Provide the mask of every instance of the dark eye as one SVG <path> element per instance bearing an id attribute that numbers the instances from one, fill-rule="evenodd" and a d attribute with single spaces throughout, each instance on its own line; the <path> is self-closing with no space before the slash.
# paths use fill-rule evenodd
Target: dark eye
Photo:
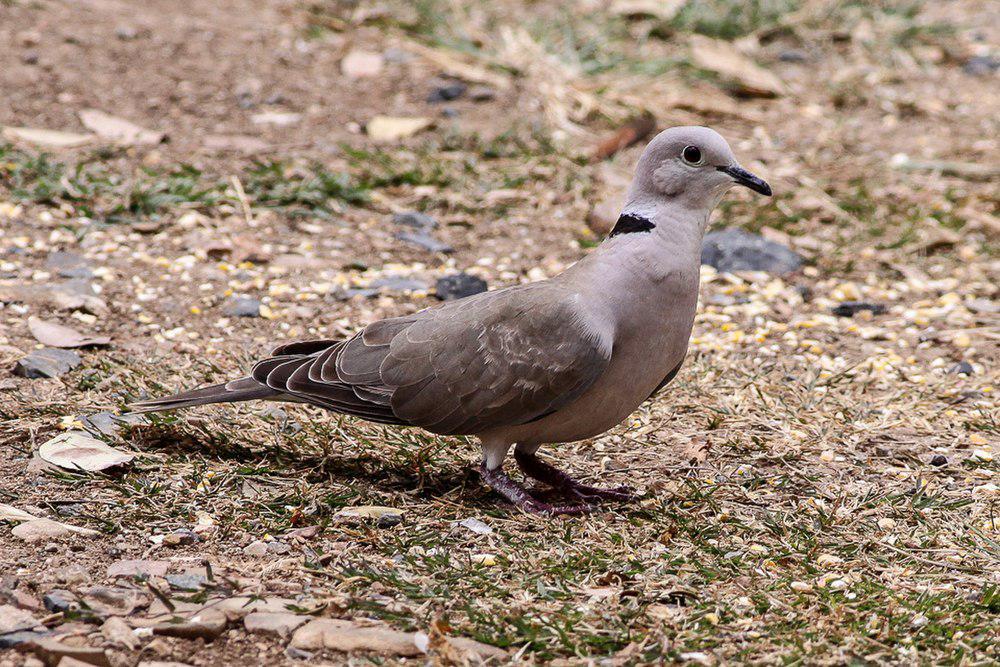
<path id="1" fill-rule="evenodd" d="M 687 164 L 697 165 L 702 162 L 702 154 L 699 148 L 695 146 L 686 146 L 682 152 L 682 158 Z"/>

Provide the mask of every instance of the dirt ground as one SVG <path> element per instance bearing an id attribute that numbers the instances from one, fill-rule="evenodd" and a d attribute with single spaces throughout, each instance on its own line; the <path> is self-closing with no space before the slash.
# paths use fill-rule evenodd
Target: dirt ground
<path id="1" fill-rule="evenodd" d="M 18 533 L 19 520 L 0 510 L 0 666 L 58 662 L 38 641 L 56 640 L 93 664 L 543 663 L 548 664 L 996 664 L 1000 659 L 1000 496 L 998 254 L 1000 12 L 994 3 L 973 1 L 841 3 L 810 1 L 663 3 L 246 1 L 0 0 L 0 480 L 0 505 L 91 532 Z M 384 428 L 308 408 L 257 404 L 203 408 L 122 424 L 94 414 L 122 412 L 127 401 L 236 377 L 279 341 L 347 335 L 368 322 L 432 306 L 438 277 L 466 271 L 494 288 L 553 276 L 600 242 L 602 210 L 614 207 L 644 142 L 596 160 L 595 147 L 643 113 L 661 127 L 708 124 L 726 136 L 745 165 L 772 183 L 772 200 L 733 190 L 716 214 L 715 226 L 741 227 L 793 248 L 806 262 L 791 274 L 703 272 L 701 301 L 688 357 L 676 381 L 619 427 L 592 441 L 542 449 L 548 460 L 593 483 L 637 486 L 642 500 L 575 518 L 520 515 L 480 483 L 473 441 Z M 57 378 L 26 379 L 12 373 L 16 361 L 40 346 L 28 328 L 32 316 L 112 339 L 110 345 L 79 349 L 82 364 Z M 42 465 L 35 450 L 59 433 L 85 431 L 136 457 L 128 464 L 93 474 Z M 166 136 L 150 143 L 93 136 L 79 112 L 94 108 Z M 429 213 L 446 253 L 401 240 L 394 213 Z M 254 628 L 249 612 L 304 616 L 330 634 L 310 638 L 285 628 Z M 428 119 L 413 136 L 376 140 L 376 116 Z M 69 132 L 84 145 L 59 149 L 15 128 Z M 28 614 L 25 642 L 6 648 L 15 613 Z M 833 312 L 848 301 L 883 307 L 844 317 Z M 231 313 L 236 298 L 252 299 L 254 318 Z M 375 506 L 372 517 L 349 516 L 356 506 Z M 343 631 L 313 619 L 353 621 Z"/>

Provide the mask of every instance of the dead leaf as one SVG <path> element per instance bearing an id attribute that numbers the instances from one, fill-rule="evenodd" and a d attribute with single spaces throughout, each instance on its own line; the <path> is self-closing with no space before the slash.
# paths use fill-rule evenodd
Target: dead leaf
<path id="1" fill-rule="evenodd" d="M 166 135 L 162 132 L 149 130 L 124 119 L 107 114 L 97 109 L 83 109 L 78 114 L 82 124 L 102 138 L 110 140 L 123 145 L 151 145 L 161 143 Z"/>
<path id="2" fill-rule="evenodd" d="M 607 159 L 623 149 L 640 141 L 650 134 L 657 127 L 654 117 L 649 114 L 644 114 L 630 120 L 612 135 L 601 141 L 595 149 L 591 159 L 597 161 Z"/>
<path id="3" fill-rule="evenodd" d="M 782 81 L 774 74 L 758 65 L 741 53 L 731 43 L 699 35 L 692 35 L 690 39 L 691 54 L 695 65 L 703 69 L 714 72 L 735 85 L 738 93 L 749 96 L 774 97 L 785 94 L 786 89 Z"/>
<path id="4" fill-rule="evenodd" d="M 475 83 L 487 84 L 499 89 L 508 89 L 512 84 L 508 77 L 489 70 L 481 66 L 467 62 L 457 55 L 446 51 L 429 47 L 414 41 L 406 41 L 405 48 L 409 51 L 416 53 L 437 66 L 444 72 L 456 78 Z"/>
<path id="5" fill-rule="evenodd" d="M 47 148 L 55 149 L 80 147 L 91 143 L 96 137 L 92 134 L 80 134 L 53 130 L 34 128 L 6 126 L 2 132 L 2 136 L 11 141 L 20 141 Z"/>
<path id="6" fill-rule="evenodd" d="M 395 141 L 412 136 L 420 131 L 429 127 L 433 124 L 433 120 L 425 117 L 393 117 L 380 115 L 372 118 L 366 125 L 366 132 L 374 141 L 387 142 Z"/>
<path id="7" fill-rule="evenodd" d="M 36 317 L 28 317 L 28 328 L 37 341 L 47 346 L 61 348 L 72 348 L 92 346 L 101 346 L 110 344 L 110 338 L 105 336 L 90 336 L 79 332 L 71 328 L 56 323 L 43 320 Z"/>
<path id="8" fill-rule="evenodd" d="M 382 71 L 384 63 L 384 59 L 382 55 L 378 53 L 361 50 L 352 50 L 345 55 L 341 62 L 341 70 L 344 75 L 351 79 L 356 79 L 376 76 Z"/>
<path id="9" fill-rule="evenodd" d="M 37 451 L 42 460 L 65 469 L 94 472 L 129 463 L 133 460 L 134 456 L 116 449 L 83 433 L 71 431 L 60 435 L 42 444 Z"/>

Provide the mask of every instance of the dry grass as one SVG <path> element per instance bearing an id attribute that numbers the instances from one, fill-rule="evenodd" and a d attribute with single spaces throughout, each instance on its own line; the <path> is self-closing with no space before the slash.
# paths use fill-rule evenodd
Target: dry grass
<path id="1" fill-rule="evenodd" d="M 996 181 L 892 168 L 893 156 L 997 165 L 996 92 L 961 66 L 998 37 L 980 18 L 985 3 L 757 3 L 754 15 L 685 11 L 672 18 L 626 17 L 599 3 L 481 3 L 295 4 L 282 14 L 270 6 L 252 23 L 236 0 L 191 14 L 235 41 L 243 30 L 282 55 L 261 60 L 247 111 L 229 94 L 206 101 L 201 90 L 229 90 L 228 73 L 247 65 L 222 42 L 219 63 L 185 64 L 193 83 L 170 96 L 150 72 L 150 91 L 118 88 L 131 119 L 154 128 L 168 121 L 140 98 L 159 95 L 174 112 L 170 143 L 156 148 L 82 149 L 42 158 L 34 148 L 0 147 L 0 288 L 60 280 L 45 262 L 54 249 L 86 257 L 108 312 L 58 312 L 15 300 L 0 305 L 0 359 L 6 364 L 34 345 L 24 322 L 36 314 L 114 336 L 112 348 L 84 352 L 84 365 L 56 381 L 0 377 L 0 502 L 101 531 L 100 538 L 33 545 L 2 535 L 0 605 L 13 587 L 39 600 L 50 589 L 86 586 L 59 581 L 65 566 L 78 563 L 101 585 L 108 562 L 128 558 L 167 558 L 173 574 L 210 563 L 219 587 L 191 595 L 158 580 L 128 584 L 199 602 L 221 593 L 289 597 L 314 616 L 380 619 L 400 630 L 442 631 L 508 649 L 512 660 L 537 663 L 996 664 L 1000 573 L 998 373 Z M 594 165 L 585 156 L 624 119 L 646 109 L 663 125 L 701 123 L 719 127 L 745 161 L 770 180 L 777 195 L 767 203 L 736 192 L 717 218 L 783 240 L 807 258 L 806 269 L 790 276 L 703 274 L 701 304 L 687 363 L 673 384 L 629 421 L 596 441 L 543 449 L 546 457 L 587 480 L 640 487 L 642 502 L 574 519 L 520 516 L 484 488 L 469 467 L 477 453 L 472 442 L 380 428 L 306 408 L 251 405 L 163 415 L 104 439 L 140 454 L 134 465 L 113 474 L 38 473 L 30 463 L 36 446 L 85 415 L 121 408 L 126 400 L 234 376 L 277 340 L 343 334 L 364 323 L 434 303 L 422 292 L 340 300 L 339 289 L 398 273 L 427 281 L 457 269 L 479 274 L 493 286 L 551 276 L 598 241 L 583 223 L 591 205 L 614 190 L 641 147 Z M 38 82 L 15 90 L 0 123 L 70 129 L 88 82 L 111 89 L 100 43 L 111 13 L 77 17 L 71 9 L 13 3 L 0 38 L 13 38 L 45 17 L 69 22 L 95 68 L 67 79 L 76 101 L 59 101 Z M 495 102 L 455 101 L 459 116 L 398 145 L 374 145 L 351 128 L 374 114 L 437 115 L 441 107 L 423 101 L 442 70 L 494 85 Z M 687 42 L 692 29 L 732 40 L 784 81 L 789 93 L 774 99 L 740 98 L 723 80 L 692 65 Z M 144 658 L 207 664 L 296 661 L 281 641 L 248 635 L 237 622 L 215 641 L 145 638 Z M 414 42 L 439 54 L 389 63 L 380 78 L 350 82 L 329 74 L 351 45 L 380 51 Z M 394 241 L 390 212 L 414 207 L 437 216 L 454 255 L 439 257 Z M 109 645 L 84 614 L 49 618 L 54 630 L 107 649 L 117 664 L 134 664 L 141 653 Z M 269 142 L 267 160 L 205 150 L 205 134 L 252 134 Z M 336 513 L 355 504 L 403 509 L 402 524 L 344 523 Z M 136 20 L 152 30 L 155 54 L 171 42 L 173 9 L 153 2 Z M 261 297 L 271 319 L 228 319 L 222 310 L 230 293 Z M 305 113 L 291 128 L 257 128 L 244 118 L 264 107 Z M 884 304 L 885 314 L 835 317 L 831 308 L 855 299 Z M 46 35 L 33 48 L 57 66 L 73 66 Z M 256 559 L 242 550 L 260 538 L 291 549 Z M 197 529 L 201 542 L 171 547 L 162 537 L 179 529 Z M 481 535 L 455 523 L 472 517 L 493 530 Z M 307 268 L 288 268 L 282 255 L 309 257 Z M 303 40 L 296 48 L 267 24 Z M 345 660 L 328 650 L 313 659 Z M 23 663 L 13 651 L 0 665 Z M 972 374 L 951 372 L 964 360 Z M 233 250 L 210 247 L 221 237 Z"/>

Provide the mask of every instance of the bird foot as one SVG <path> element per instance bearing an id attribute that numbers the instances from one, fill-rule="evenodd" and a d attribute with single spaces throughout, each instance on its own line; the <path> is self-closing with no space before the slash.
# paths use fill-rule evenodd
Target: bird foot
<path id="1" fill-rule="evenodd" d="M 527 490 L 504 473 L 501 468 L 490 470 L 483 463 L 478 470 L 484 482 L 494 490 L 502 495 L 519 509 L 532 514 L 553 515 L 565 514 L 570 515 L 577 515 L 586 514 L 594 510 L 593 506 L 587 504 L 565 505 L 556 505 L 547 503 L 532 496 Z"/>
<path id="2" fill-rule="evenodd" d="M 534 454 L 522 452 L 515 450 L 514 456 L 519 467 L 528 477 L 547 484 L 560 491 L 571 494 L 586 502 L 596 502 L 607 501 L 628 502 L 636 500 L 634 490 L 626 486 L 611 488 L 596 487 L 584 484 L 576 480 L 566 473 L 543 461 Z"/>

